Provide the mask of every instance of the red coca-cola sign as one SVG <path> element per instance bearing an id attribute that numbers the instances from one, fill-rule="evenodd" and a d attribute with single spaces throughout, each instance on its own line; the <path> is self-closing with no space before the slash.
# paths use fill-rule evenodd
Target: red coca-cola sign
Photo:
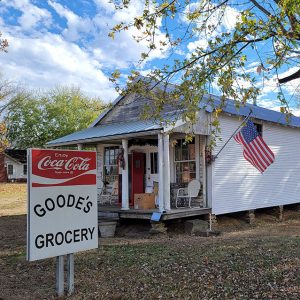
<path id="1" fill-rule="evenodd" d="M 82 151 L 60 150 L 50 150 L 32 149 L 32 186 L 51 186 L 74 185 L 90 185 L 96 183 L 96 153 L 92 151 Z"/>

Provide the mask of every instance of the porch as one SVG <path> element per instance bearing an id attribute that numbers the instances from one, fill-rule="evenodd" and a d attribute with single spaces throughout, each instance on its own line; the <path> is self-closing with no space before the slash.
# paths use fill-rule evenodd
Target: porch
<path id="1" fill-rule="evenodd" d="M 185 134 L 177 132 L 170 134 L 166 134 L 160 133 L 156 135 L 149 135 L 115 141 L 117 143 L 99 143 L 96 145 L 98 160 L 98 204 L 105 209 L 109 206 L 115 205 L 115 207 L 123 211 L 135 211 L 133 215 L 137 215 L 142 211 L 149 210 L 149 215 L 154 211 L 158 211 L 162 213 L 171 211 L 173 212 L 178 209 L 204 209 L 209 208 L 206 190 L 206 176 L 205 153 L 206 135 L 195 135 L 193 139 L 189 142 L 185 142 Z M 192 182 L 196 186 L 192 195 L 190 195 L 191 187 Z"/>
<path id="2" fill-rule="evenodd" d="M 153 213 L 158 213 L 160 209 L 146 209 L 148 210 L 137 209 L 123 210 L 116 206 L 108 206 L 104 207 L 99 205 L 98 211 L 98 215 L 99 219 L 136 219 L 151 220 Z M 161 213 L 160 221 L 165 221 L 184 218 L 193 217 L 204 215 L 207 215 L 211 213 L 211 208 L 206 208 L 194 207 L 192 208 L 181 208 L 173 209 Z"/>
<path id="3" fill-rule="evenodd" d="M 79 149 L 94 148 L 97 153 L 97 193 L 99 212 L 115 212 L 122 218 L 150 219 L 153 212 L 160 212 L 164 220 L 210 213 L 210 202 L 207 196 L 207 168 L 205 160 L 205 147 L 208 142 L 208 134 L 207 123 L 196 124 L 191 127 L 180 121 L 171 127 L 164 127 L 160 125 L 155 125 L 148 121 L 136 121 L 118 124 L 114 123 L 92 127 L 85 130 L 51 142 L 47 146 L 75 146 Z M 191 182 L 196 183 L 197 189 L 192 198 L 184 192 Z M 192 133 L 194 137 L 189 142 L 185 141 L 186 133 Z M 148 205 L 137 205 L 139 200 L 141 204 L 144 198 L 148 198 Z"/>

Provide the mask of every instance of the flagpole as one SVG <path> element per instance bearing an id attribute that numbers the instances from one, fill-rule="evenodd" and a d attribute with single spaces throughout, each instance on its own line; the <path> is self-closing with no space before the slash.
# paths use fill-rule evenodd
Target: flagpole
<path id="1" fill-rule="evenodd" d="M 250 111 L 248 115 L 243 121 L 240 125 L 234 132 L 222 147 L 217 154 L 213 156 L 213 160 L 215 160 L 219 157 L 218 156 L 221 152 L 226 146 L 228 143 L 232 138 L 238 131 L 242 126 L 250 117 L 252 113 L 252 109 L 250 109 Z"/>

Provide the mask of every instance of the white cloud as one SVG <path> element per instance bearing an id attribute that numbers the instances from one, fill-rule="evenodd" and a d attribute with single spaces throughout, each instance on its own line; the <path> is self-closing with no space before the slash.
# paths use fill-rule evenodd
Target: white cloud
<path id="1" fill-rule="evenodd" d="M 107 0 L 96 0 L 98 7 L 98 14 L 93 19 L 96 28 L 95 31 L 97 32 L 93 46 L 93 51 L 95 56 L 110 67 L 114 66 L 117 68 L 128 68 L 129 66 L 133 66 L 137 67 L 137 62 L 139 61 L 141 52 L 148 52 L 147 43 L 144 39 L 138 43 L 133 39 L 133 36 L 138 36 L 142 33 L 131 25 L 127 30 L 116 34 L 115 40 L 108 38 L 108 34 L 115 25 L 121 22 L 127 23 L 132 23 L 135 17 L 142 14 L 144 6 L 143 2 L 136 0 L 131 1 L 128 8 L 125 8 L 121 10 L 117 10 L 113 9 L 112 4 Z M 160 49 L 159 40 L 165 41 L 165 35 L 157 28 L 155 38 L 157 49 L 153 50 L 147 60 L 147 62 L 157 58 L 164 58 L 167 54 L 168 50 L 168 46 L 163 47 L 163 50 Z M 158 26 L 162 25 L 159 22 Z"/>
<path id="2" fill-rule="evenodd" d="M 69 85 L 78 86 L 91 95 L 98 95 L 105 101 L 113 100 L 116 94 L 108 79 L 100 69 L 101 65 L 77 45 L 66 41 L 59 35 L 49 33 L 37 38 L 32 38 L 24 36 L 14 36 L 7 34 L 6 35 L 10 42 L 11 46 L 8 53 L 0 56 L 0 62 L 2 66 L 2 70 L 6 77 L 22 82 L 28 86 L 39 88 L 49 88 L 58 85 Z"/>
<path id="3" fill-rule="evenodd" d="M 18 23 L 21 25 L 23 30 L 29 30 L 34 28 L 39 25 L 47 26 L 47 27 L 51 25 L 52 19 L 51 13 L 48 10 L 40 8 L 34 5 L 28 0 L 3 0 L 2 3 L 4 6 L 9 7 L 20 10 L 22 13 L 20 17 L 18 19 Z"/>
<path id="4" fill-rule="evenodd" d="M 82 18 L 67 8 L 58 3 L 54 1 L 49 0 L 48 3 L 56 12 L 59 16 L 65 18 L 67 21 L 67 28 L 64 29 L 62 33 L 65 37 L 67 39 L 71 41 L 75 41 L 80 39 L 82 34 L 88 33 L 93 30 L 93 26 L 91 20 L 88 18 Z"/>

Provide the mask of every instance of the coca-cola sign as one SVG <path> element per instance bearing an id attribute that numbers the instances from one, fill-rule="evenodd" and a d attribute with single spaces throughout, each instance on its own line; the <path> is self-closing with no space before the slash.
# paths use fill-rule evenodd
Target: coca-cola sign
<path id="1" fill-rule="evenodd" d="M 66 171 L 77 171 L 75 170 L 83 171 L 81 170 L 88 171 L 89 169 L 89 164 L 90 158 L 74 157 L 67 159 L 54 159 L 53 160 L 51 156 L 47 156 L 43 158 L 38 162 L 38 166 L 37 166 L 39 170 L 54 170 L 61 171 L 59 170 Z"/>
<path id="2" fill-rule="evenodd" d="M 42 178 L 61 180 L 64 181 L 54 181 L 47 184 L 49 187 L 49 184 L 53 185 L 72 184 L 80 185 L 81 184 L 88 184 L 89 180 L 94 185 L 97 176 L 91 176 L 91 171 L 96 170 L 96 163 L 94 157 L 95 153 L 91 151 L 81 151 L 59 150 L 44 150 L 32 149 L 33 164 L 32 165 L 32 173 L 34 176 L 32 184 L 40 186 L 44 184 Z"/>

